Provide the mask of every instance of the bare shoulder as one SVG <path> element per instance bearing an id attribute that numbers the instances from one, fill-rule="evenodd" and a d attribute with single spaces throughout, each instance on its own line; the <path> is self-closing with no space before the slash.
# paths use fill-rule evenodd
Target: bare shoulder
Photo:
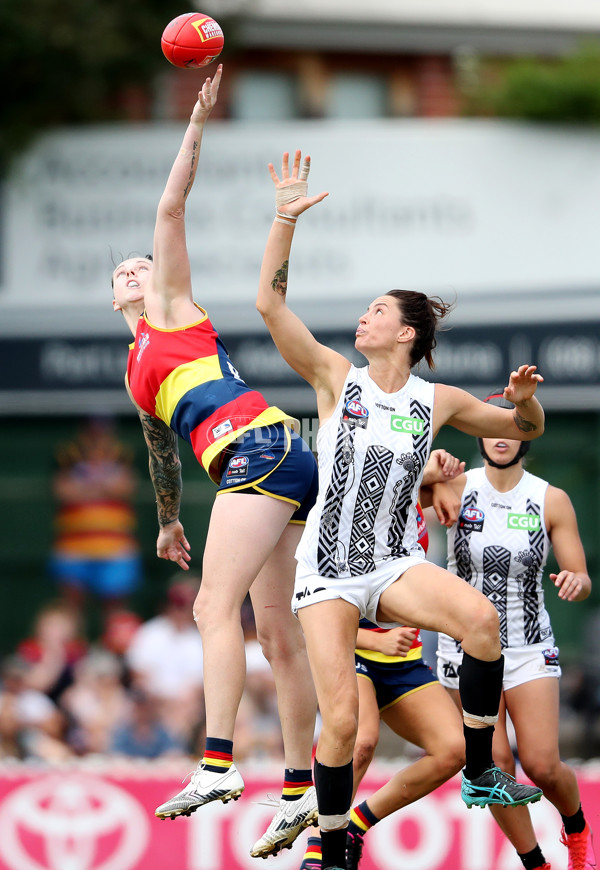
<path id="1" fill-rule="evenodd" d="M 560 526 L 566 526 L 569 524 L 576 523 L 575 511 L 571 500 L 568 494 L 563 490 L 549 484 L 546 491 L 545 502 L 544 507 L 546 524 L 549 529 Z"/>

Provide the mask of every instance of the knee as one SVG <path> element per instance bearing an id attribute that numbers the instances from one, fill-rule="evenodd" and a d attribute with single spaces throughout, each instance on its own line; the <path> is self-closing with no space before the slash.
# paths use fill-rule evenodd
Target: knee
<path id="1" fill-rule="evenodd" d="M 346 705 L 334 705 L 328 710 L 321 710 L 323 729 L 323 733 L 329 735 L 329 739 L 341 747 L 353 747 L 355 744 L 358 726 L 358 722 L 357 711 Z"/>
<path id="2" fill-rule="evenodd" d="M 560 760 L 558 759 L 521 757 L 520 762 L 523 770 L 527 777 L 541 787 L 548 789 L 554 787 L 560 775 Z"/>
<path id="3" fill-rule="evenodd" d="M 359 731 L 356 737 L 354 753 L 354 761 L 355 765 L 359 770 L 366 769 L 370 764 L 373 759 L 378 742 L 378 734 L 370 732 L 367 733 Z"/>
<path id="4" fill-rule="evenodd" d="M 465 744 L 463 736 L 457 733 L 456 739 L 453 739 L 447 743 L 437 757 L 439 771 L 441 780 L 446 781 L 453 776 L 464 767 L 465 761 Z"/>
<path id="5" fill-rule="evenodd" d="M 294 619 L 295 625 L 291 626 L 280 623 L 274 625 L 257 627 L 257 637 L 264 655 L 271 665 L 281 662 L 285 664 L 300 654 L 306 655 L 304 639 L 299 623 Z"/>

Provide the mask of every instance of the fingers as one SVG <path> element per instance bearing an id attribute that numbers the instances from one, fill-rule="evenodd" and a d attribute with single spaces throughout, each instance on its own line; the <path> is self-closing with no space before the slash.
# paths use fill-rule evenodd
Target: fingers
<path id="1" fill-rule="evenodd" d="M 284 152 L 282 160 L 282 165 L 281 180 L 285 180 L 289 179 L 289 152 Z"/>
<path id="2" fill-rule="evenodd" d="M 310 156 L 306 156 L 304 160 L 299 176 L 299 180 L 307 180 L 309 175 L 310 169 Z M 297 152 L 298 158 L 298 164 L 300 157 L 300 151 Z"/>
<path id="3" fill-rule="evenodd" d="M 272 179 L 275 184 L 279 184 L 280 180 L 276 172 L 272 163 L 268 163 L 268 168 L 270 175 Z"/>

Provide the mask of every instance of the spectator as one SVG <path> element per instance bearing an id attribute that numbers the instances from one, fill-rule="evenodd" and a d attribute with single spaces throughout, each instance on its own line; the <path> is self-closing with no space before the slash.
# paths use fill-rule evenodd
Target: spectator
<path id="1" fill-rule="evenodd" d="M 76 614 L 62 602 L 51 602 L 40 609 L 35 620 L 33 635 L 20 643 L 17 649 L 17 654 L 31 665 L 27 673 L 27 683 L 30 688 L 44 693 L 57 704 L 65 689 L 73 682 L 73 666 L 86 654 L 86 642 L 81 638 L 79 622 Z"/>
<path id="2" fill-rule="evenodd" d="M 65 720 L 58 708 L 44 693 L 28 687 L 28 677 L 31 670 L 31 664 L 16 655 L 5 659 L 1 667 L 2 686 L 0 693 L 0 755 L 28 759 L 38 759 L 46 761 L 62 761 L 69 756 L 70 752 L 64 740 Z"/>
<path id="3" fill-rule="evenodd" d="M 126 690 L 122 682 L 123 664 L 118 656 L 104 649 L 94 649 L 76 665 L 74 683 L 62 696 L 62 706 L 69 719 L 68 741 L 73 750 L 79 755 L 91 753 L 102 753 L 109 750 L 113 731 L 129 714 L 130 704 Z"/>
<path id="4" fill-rule="evenodd" d="M 132 686 L 157 700 L 163 722 L 168 730 L 186 741 L 192 740 L 192 731 L 203 718 L 203 665 L 202 642 L 193 620 L 192 609 L 200 581 L 200 577 L 176 575 L 168 587 L 166 605 L 163 613 L 149 620 L 138 629 L 125 656 L 125 660 L 130 672 Z"/>
<path id="5" fill-rule="evenodd" d="M 138 689 L 131 694 L 132 703 L 128 720 L 116 728 L 112 736 L 111 748 L 113 752 L 131 757 L 153 759 L 166 755 L 180 755 L 184 750 L 182 742 L 169 732 L 161 722 L 156 700 Z"/>
<path id="6" fill-rule="evenodd" d="M 135 536 L 136 521 L 132 501 L 136 485 L 131 454 L 117 438 L 113 424 L 108 418 L 94 417 L 82 425 L 73 441 L 60 447 L 57 454 L 58 470 L 54 478 L 53 488 L 58 507 L 55 524 L 56 534 L 50 566 L 51 574 L 61 587 L 67 601 L 81 611 L 86 593 L 91 593 L 101 599 L 107 610 L 120 606 L 139 584 L 141 577 L 141 563 L 138 543 Z"/>

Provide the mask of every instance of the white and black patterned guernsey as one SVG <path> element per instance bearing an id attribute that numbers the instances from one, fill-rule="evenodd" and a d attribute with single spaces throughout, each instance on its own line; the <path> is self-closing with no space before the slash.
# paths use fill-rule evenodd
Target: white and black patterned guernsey
<path id="1" fill-rule="evenodd" d="M 468 471 L 458 522 L 448 532 L 448 569 L 482 591 L 496 607 L 500 618 L 500 638 L 502 648 L 521 648 L 539 644 L 550 647 L 555 643 L 548 613 L 545 607 L 542 580 L 550 544 L 544 518 L 544 504 L 548 483 L 525 471 L 518 484 L 510 492 L 499 492 L 490 484 L 483 467 Z M 438 647 L 441 655 L 455 653 L 460 644 L 440 633 Z"/>
<path id="2" fill-rule="evenodd" d="M 317 503 L 311 511 L 296 556 L 300 565 L 312 573 L 325 577 L 345 577 L 360 576 L 375 570 L 384 560 L 411 555 L 424 555 L 418 540 L 416 504 L 422 474 L 431 449 L 434 385 L 412 375 L 402 389 L 394 393 L 384 393 L 370 378 L 367 367 L 351 367 L 334 413 L 319 429 L 317 440 L 320 485 Z"/>

